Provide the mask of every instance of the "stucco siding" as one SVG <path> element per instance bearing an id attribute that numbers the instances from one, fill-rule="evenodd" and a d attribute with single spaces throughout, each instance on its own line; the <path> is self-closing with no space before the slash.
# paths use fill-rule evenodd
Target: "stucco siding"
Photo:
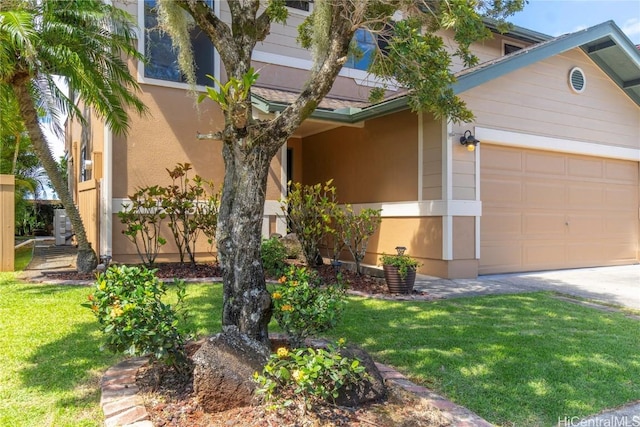
<path id="1" fill-rule="evenodd" d="M 196 140 L 196 131 L 205 132 L 218 131 L 222 116 L 216 106 L 206 101 L 200 104 L 200 112 L 196 111 L 194 99 L 189 97 L 185 90 L 147 85 L 143 85 L 142 99 L 149 109 L 149 114 L 142 117 L 131 115 L 131 130 L 127 137 L 115 137 L 113 145 L 113 198 L 125 198 L 137 188 L 159 184 L 166 185 L 172 182 L 165 169 L 173 169 L 177 163 L 190 163 L 194 166 L 189 176 L 198 174 L 207 179 L 212 179 L 218 186 L 222 181 L 224 174 L 224 164 L 220 154 L 222 143 L 216 140 Z"/>
<path id="2" fill-rule="evenodd" d="M 476 125 L 492 128 L 517 131 L 531 134 L 600 143 L 607 145 L 635 148 L 640 148 L 640 109 L 578 48 L 510 73 L 466 92 L 461 95 L 476 116 Z M 568 73 L 575 66 L 582 68 L 586 76 L 586 87 L 583 93 L 577 94 L 568 86 Z"/>
<path id="3" fill-rule="evenodd" d="M 366 203 L 416 200 L 418 178 L 417 116 L 407 111 L 394 114 L 366 122 L 364 128 L 342 127 L 304 138 L 302 143 L 303 171 L 303 183 L 312 184 L 333 179 L 341 202 L 354 203 Z"/>
<path id="4" fill-rule="evenodd" d="M 404 245 L 407 249 L 406 253 L 419 260 L 423 263 L 428 260 L 436 260 L 441 259 L 442 251 L 442 219 L 438 217 L 406 218 L 396 218 L 390 217 L 383 219 L 378 231 L 371 239 L 368 246 L 368 256 L 364 261 L 373 264 L 378 264 L 377 256 L 383 253 L 392 254 L 396 253 L 395 247 Z M 418 270 L 423 273 L 429 273 L 424 267 Z"/>

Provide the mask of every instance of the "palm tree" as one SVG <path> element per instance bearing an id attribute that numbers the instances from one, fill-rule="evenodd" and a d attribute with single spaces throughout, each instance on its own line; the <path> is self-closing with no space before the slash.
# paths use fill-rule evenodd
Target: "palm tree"
<path id="1" fill-rule="evenodd" d="M 3 0 L 0 4 L 0 98 L 14 99 L 18 106 L 19 114 L 32 142 L 34 151 L 39 158 L 72 223 L 78 243 L 77 267 L 79 272 L 91 272 L 97 264 L 96 254 L 89 244 L 81 217 L 58 166 L 52 155 L 38 121 L 40 105 L 55 118 L 59 111 L 84 122 L 82 114 L 74 101 L 56 86 L 53 75 L 62 75 L 74 92 L 102 118 L 115 134 L 128 131 L 128 107 L 141 114 L 146 109 L 135 93 L 139 88 L 122 55 L 142 59 L 135 47 L 134 22 L 127 13 L 99 0 L 42 1 L 38 0 Z"/>

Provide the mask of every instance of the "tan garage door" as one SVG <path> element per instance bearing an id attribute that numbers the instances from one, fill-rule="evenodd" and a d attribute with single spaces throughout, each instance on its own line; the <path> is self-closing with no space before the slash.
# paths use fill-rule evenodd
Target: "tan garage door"
<path id="1" fill-rule="evenodd" d="M 639 207 L 638 198 L 638 163 L 635 162 L 513 148 L 483 144 L 481 154 L 481 197 L 482 201 L 480 274 L 625 264 L 637 262 L 638 250 Z"/>

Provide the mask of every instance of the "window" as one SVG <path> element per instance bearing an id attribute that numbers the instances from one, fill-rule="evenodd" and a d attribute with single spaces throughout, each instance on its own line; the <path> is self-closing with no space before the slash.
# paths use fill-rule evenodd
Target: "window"
<path id="1" fill-rule="evenodd" d="M 351 54 L 344 65 L 344 67 L 362 70 L 367 70 L 371 62 L 377 46 L 377 37 L 366 29 L 357 29 L 354 35 L 354 39 L 359 51 L 357 54 Z"/>
<path id="2" fill-rule="evenodd" d="M 524 47 L 508 43 L 504 42 L 506 43 L 503 43 L 503 54 L 506 55 L 517 51 L 522 49 Z"/>
<path id="3" fill-rule="evenodd" d="M 179 69 L 176 54 L 173 49 L 171 39 L 169 35 L 159 30 L 157 24 L 157 12 L 155 8 L 156 0 L 144 0 L 145 53 L 148 61 L 144 66 L 144 76 L 148 78 L 182 83 L 186 81 Z M 206 74 L 214 75 L 214 47 L 208 38 L 197 26 L 191 30 L 191 34 L 196 68 L 196 83 L 200 85 L 208 85 L 213 83 L 206 76 Z M 209 0 L 209 5 L 213 8 L 213 0 Z"/>
<path id="4" fill-rule="evenodd" d="M 286 0 L 285 3 L 286 7 L 304 11 L 306 12 L 310 12 L 310 5 L 311 1 L 309 0 Z"/>
<path id="5" fill-rule="evenodd" d="M 384 55 L 388 47 L 388 40 L 392 35 L 394 30 L 392 24 L 387 24 L 383 30 L 378 33 L 372 33 L 368 30 L 364 29 L 357 29 L 354 35 L 354 40 L 359 50 L 357 54 L 350 55 L 343 67 L 367 71 L 375 54 L 376 49 L 380 49 Z"/>
<path id="6" fill-rule="evenodd" d="M 81 135 L 79 159 L 79 164 L 80 168 L 79 179 L 82 182 L 90 180 L 92 177 L 92 163 L 90 157 L 92 149 L 92 139 L 91 110 L 86 104 L 83 109 L 83 117 L 85 118 L 85 122 L 81 128 Z"/>

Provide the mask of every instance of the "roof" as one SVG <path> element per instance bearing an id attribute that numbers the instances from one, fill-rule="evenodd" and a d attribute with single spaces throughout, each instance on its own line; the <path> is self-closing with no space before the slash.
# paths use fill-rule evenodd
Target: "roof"
<path id="1" fill-rule="evenodd" d="M 554 38 L 519 27 L 513 27 L 506 35 L 526 41 L 537 43 L 526 48 L 462 71 L 456 74 L 457 80 L 453 87 L 455 93 L 459 94 L 487 82 L 519 69 L 575 48 L 580 48 L 640 107 L 640 51 L 612 20 L 601 24 L 579 31 Z M 342 100 L 339 104 L 339 108 L 331 108 L 329 103 L 324 103 L 312 113 L 313 118 L 345 123 L 353 123 L 408 109 L 406 93 L 376 104 L 364 105 Z M 290 101 L 267 98 L 270 94 L 263 92 L 253 98 L 254 105 L 263 111 L 270 112 L 282 111 Z M 486 23 L 492 31 L 497 31 L 490 22 Z"/>

